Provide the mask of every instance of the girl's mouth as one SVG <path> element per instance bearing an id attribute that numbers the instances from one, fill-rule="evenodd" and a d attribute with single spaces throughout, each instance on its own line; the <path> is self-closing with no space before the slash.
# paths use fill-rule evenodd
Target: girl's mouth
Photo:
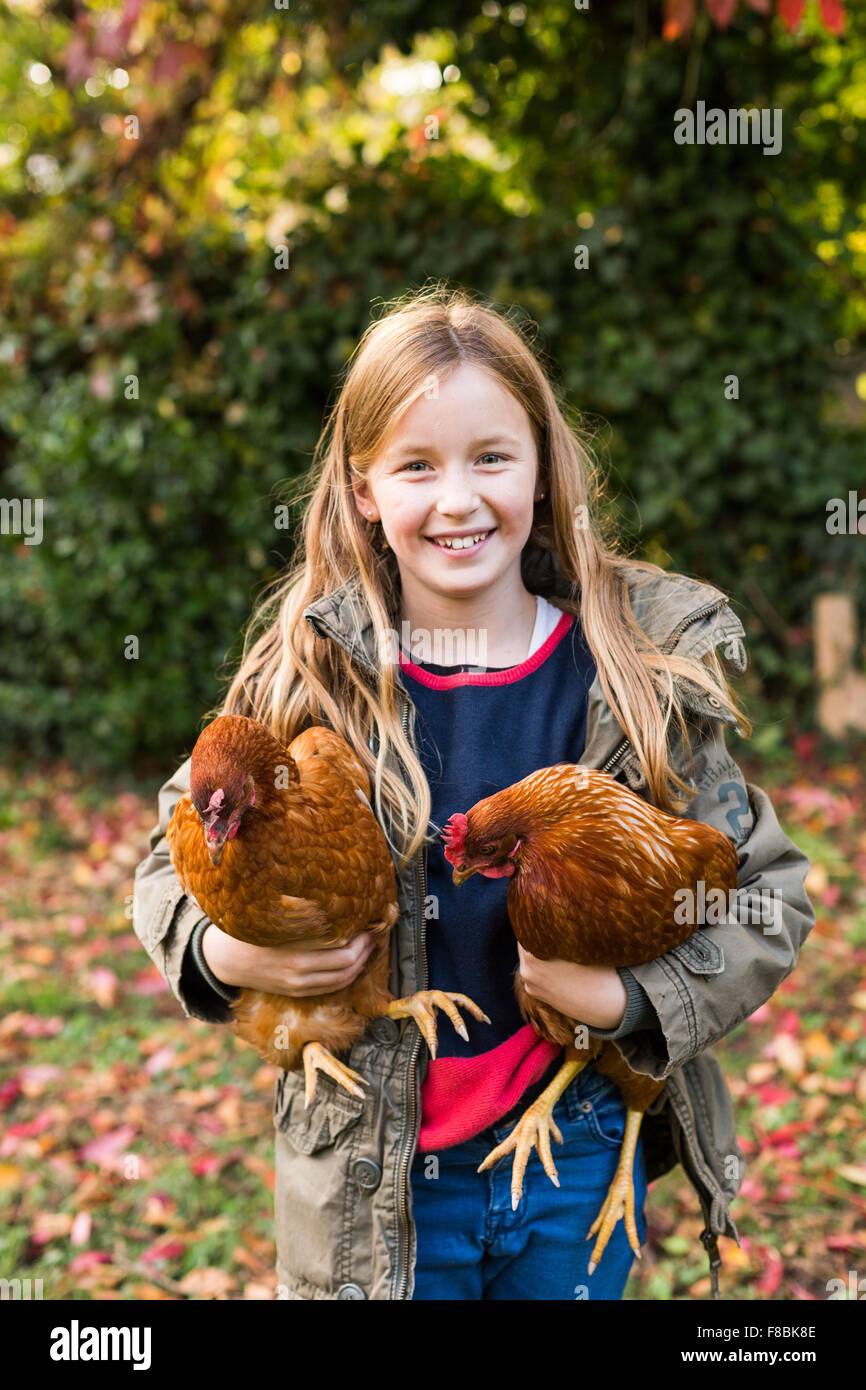
<path id="1" fill-rule="evenodd" d="M 447 545 L 431 537 L 426 537 L 427 541 L 444 553 L 455 556 L 465 556 L 478 553 L 487 542 L 494 532 L 495 528 L 475 533 L 475 537 L 467 537 L 456 539 Z"/>

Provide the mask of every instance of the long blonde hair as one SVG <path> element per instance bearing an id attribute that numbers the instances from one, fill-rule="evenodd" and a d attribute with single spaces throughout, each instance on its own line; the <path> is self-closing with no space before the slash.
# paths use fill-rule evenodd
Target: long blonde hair
<path id="1" fill-rule="evenodd" d="M 401 719 L 402 691 L 397 663 L 380 661 L 375 679 L 335 642 L 320 638 L 302 616 L 304 608 L 357 575 L 376 635 L 399 630 L 400 580 L 396 557 L 384 544 L 381 528 L 360 516 L 353 497 L 352 478 L 364 479 L 395 422 L 425 390 L 465 362 L 481 366 L 519 401 L 531 420 L 538 451 L 538 479 L 547 494 L 537 505 L 530 541 L 555 551 L 573 587 L 570 597 L 555 597 L 557 606 L 580 617 L 608 704 L 636 752 L 654 804 L 673 811 L 689 789 L 672 767 L 667 733 L 674 718 L 688 749 L 688 732 L 674 675 L 685 676 L 732 714 L 746 735 L 751 727 L 732 696 L 715 650 L 699 661 L 663 653 L 633 619 L 625 577 L 635 570 L 661 575 L 660 567 L 622 555 L 604 535 L 597 510 L 601 494 L 598 471 L 579 423 L 571 423 L 525 334 L 502 314 L 463 291 L 438 282 L 391 302 L 382 316 L 370 323 L 347 364 L 338 397 L 319 440 L 308 475 L 286 495 L 306 506 L 301 540 L 291 567 L 266 590 L 247 628 L 242 659 L 219 712 L 256 717 L 286 744 L 311 723 L 326 723 L 346 738 L 372 776 L 375 810 L 402 869 L 428 837 L 431 803 L 426 778 Z M 411 790 L 389 764 L 391 753 L 403 764 Z M 360 613 L 355 647 L 366 618 Z M 377 752 L 368 746 L 375 733 Z"/>

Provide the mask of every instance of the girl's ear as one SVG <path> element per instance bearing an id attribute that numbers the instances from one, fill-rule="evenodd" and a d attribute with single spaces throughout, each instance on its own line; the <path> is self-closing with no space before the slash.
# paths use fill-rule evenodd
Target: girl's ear
<path id="1" fill-rule="evenodd" d="M 351 485 L 357 507 L 363 516 L 370 520 L 376 519 L 371 514 L 375 509 L 375 505 L 372 500 L 367 482 L 363 480 L 352 480 Z"/>

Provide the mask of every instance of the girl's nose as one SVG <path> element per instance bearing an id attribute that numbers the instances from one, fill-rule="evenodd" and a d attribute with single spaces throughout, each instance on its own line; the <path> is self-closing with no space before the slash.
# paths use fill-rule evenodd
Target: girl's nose
<path id="1" fill-rule="evenodd" d="M 474 489 L 468 482 L 464 484 L 456 482 L 443 488 L 436 505 L 436 509 L 439 514 L 446 518 L 466 515 L 478 508 L 479 499 Z"/>

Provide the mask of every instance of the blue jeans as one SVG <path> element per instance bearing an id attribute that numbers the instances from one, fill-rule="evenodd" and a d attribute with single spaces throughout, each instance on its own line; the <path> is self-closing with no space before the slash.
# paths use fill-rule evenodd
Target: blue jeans
<path id="1" fill-rule="evenodd" d="M 556 1188 L 545 1173 L 536 1149 L 531 1153 L 524 1178 L 522 1200 L 512 1213 L 510 1192 L 513 1152 L 501 1157 L 493 1167 L 479 1174 L 476 1169 L 485 1156 L 508 1135 L 526 1106 L 520 1104 L 495 1125 L 465 1143 L 430 1154 L 416 1153 L 411 1172 L 412 1199 L 418 1246 L 414 1298 L 420 1300 L 620 1300 L 634 1259 L 621 1218 L 593 1275 L 587 1273 L 595 1238 L 586 1239 L 616 1170 L 625 1124 L 625 1106 L 615 1085 L 591 1066 L 576 1076 L 553 1108 L 553 1117 L 562 1134 L 563 1144 L 551 1140 L 551 1150 L 561 1186 Z M 645 1203 L 646 1185 L 643 1146 L 639 1138 L 634 1161 L 635 1220 L 641 1245 L 646 1239 Z"/>

